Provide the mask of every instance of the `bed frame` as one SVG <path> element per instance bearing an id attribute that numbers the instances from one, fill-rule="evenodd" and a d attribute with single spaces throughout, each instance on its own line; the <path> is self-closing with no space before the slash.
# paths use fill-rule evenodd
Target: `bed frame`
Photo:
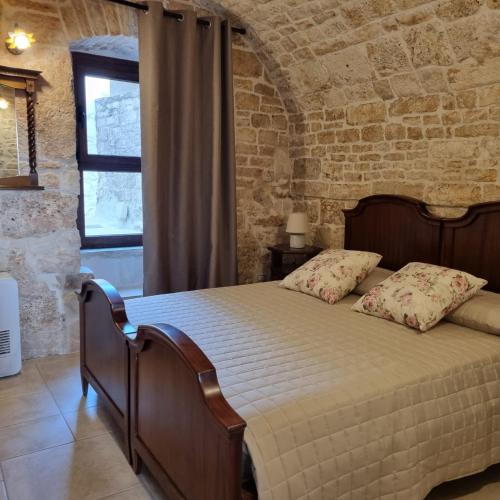
<path id="1" fill-rule="evenodd" d="M 232 500 L 256 497 L 255 493 L 248 492 L 241 486 L 241 463 L 243 436 L 246 423 L 231 407 L 221 393 L 215 369 L 205 355 L 189 337 L 172 326 L 161 324 L 140 326 L 137 330 L 128 322 L 123 300 L 115 289 L 104 280 L 89 280 L 84 283 L 80 294 L 82 390 L 86 396 L 89 382 L 99 395 L 123 433 L 126 455 L 137 473 L 144 462 L 162 486 L 169 498 L 195 500 Z M 411 198 L 388 195 L 378 195 L 362 199 L 354 209 L 345 210 L 345 248 L 378 252 L 383 255 L 381 266 L 395 271 L 411 261 L 427 262 L 463 270 L 489 280 L 487 289 L 500 293 L 500 202 L 487 203 L 471 206 L 463 217 L 445 220 L 430 214 L 424 203 Z"/>

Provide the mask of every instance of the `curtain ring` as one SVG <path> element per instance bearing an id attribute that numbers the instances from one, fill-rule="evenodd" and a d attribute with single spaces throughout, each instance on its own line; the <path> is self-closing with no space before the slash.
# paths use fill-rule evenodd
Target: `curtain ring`
<path id="1" fill-rule="evenodd" d="M 184 20 L 184 14 L 180 14 L 177 18 L 176 16 L 176 20 L 179 22 L 183 22 Z"/>

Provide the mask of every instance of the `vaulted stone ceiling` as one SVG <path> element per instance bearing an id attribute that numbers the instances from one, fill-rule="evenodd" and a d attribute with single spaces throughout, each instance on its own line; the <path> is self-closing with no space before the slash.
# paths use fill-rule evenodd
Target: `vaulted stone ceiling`
<path id="1" fill-rule="evenodd" d="M 290 111 L 304 111 L 344 105 L 353 101 L 368 101 L 467 88 L 475 73 L 481 73 L 482 63 L 487 59 L 495 58 L 495 64 L 488 69 L 500 74 L 500 0 L 217 0 L 199 0 L 199 4 L 231 16 L 249 28 L 255 40 L 257 51 L 265 63 L 274 82 L 278 84 Z"/>

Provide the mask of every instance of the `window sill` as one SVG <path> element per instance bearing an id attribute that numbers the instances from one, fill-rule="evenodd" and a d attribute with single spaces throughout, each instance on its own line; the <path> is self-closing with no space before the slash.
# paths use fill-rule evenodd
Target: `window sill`
<path id="1" fill-rule="evenodd" d="M 133 252 L 137 251 L 142 252 L 143 248 L 142 246 L 119 246 L 115 247 L 95 248 L 83 248 L 79 251 L 84 254 L 97 254 L 107 252 Z"/>
<path id="2" fill-rule="evenodd" d="M 1 185 L 0 183 L 0 190 L 7 190 L 22 191 L 26 190 L 27 191 L 40 191 L 46 189 L 42 186 L 9 186 Z"/>

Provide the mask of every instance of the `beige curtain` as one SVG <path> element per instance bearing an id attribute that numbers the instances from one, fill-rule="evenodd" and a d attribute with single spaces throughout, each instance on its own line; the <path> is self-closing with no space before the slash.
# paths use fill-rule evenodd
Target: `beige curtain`
<path id="1" fill-rule="evenodd" d="M 231 42 L 231 31 L 229 23 L 216 17 L 203 18 L 210 21 L 210 26 L 199 25 L 194 11 L 182 11 L 183 19 L 179 20 L 164 16 L 161 3 L 149 2 L 149 13 L 139 16 L 141 108 L 144 230 L 144 293 L 147 295 L 237 284 L 236 240 L 234 117 Z"/>

